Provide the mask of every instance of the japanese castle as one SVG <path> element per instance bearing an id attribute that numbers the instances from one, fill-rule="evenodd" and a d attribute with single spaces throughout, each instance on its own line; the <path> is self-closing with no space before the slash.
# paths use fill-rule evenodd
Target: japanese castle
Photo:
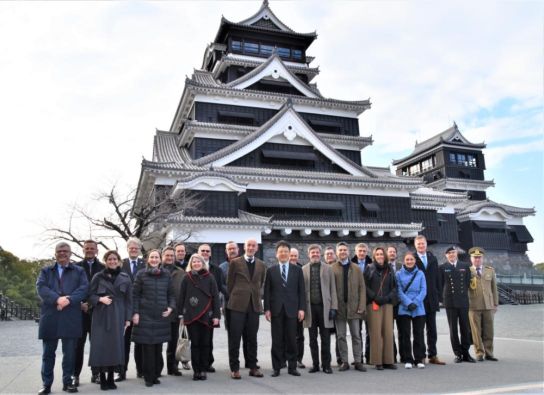
<path id="1" fill-rule="evenodd" d="M 469 142 L 455 125 L 428 140 L 416 144 L 414 151 L 407 157 L 393 161 L 396 175 L 388 168 L 363 165 L 360 150 L 373 143 L 371 137 L 360 135 L 358 117 L 372 107 L 369 100 L 350 101 L 325 97 L 313 81 L 319 71 L 307 51 L 318 34 L 296 32 L 282 22 L 273 12 L 265 0 L 256 14 L 236 23 L 222 17 L 214 40 L 205 49 L 202 64 L 186 81 L 170 130 L 155 132 L 152 160 L 143 160 L 134 208 L 166 198 L 181 199 L 188 192 L 200 202 L 199 206 L 171 213 L 163 220 L 148 227 L 148 232 L 158 234 L 162 244 L 185 240 L 190 246 L 205 242 L 212 245 L 214 260 L 224 261 L 224 243 L 230 240 L 241 243 L 249 237 L 261 242 L 260 253 L 269 264 L 274 261 L 274 243 L 283 238 L 300 249 L 302 262 L 307 244 L 333 245 L 342 239 L 353 245 L 363 241 L 371 246 L 395 245 L 401 253 L 410 247 L 416 234 L 427 236 L 430 248 L 442 262 L 446 246 L 455 244 L 465 251 L 475 245 L 486 248 L 489 262 L 501 272 L 520 272 L 529 270 L 532 264 L 526 254 L 527 246 L 533 239 L 523 223 L 523 217 L 536 214 L 534 209 L 509 206 L 488 200 L 485 189 L 494 186 L 493 181 L 485 180 L 484 144 Z"/>

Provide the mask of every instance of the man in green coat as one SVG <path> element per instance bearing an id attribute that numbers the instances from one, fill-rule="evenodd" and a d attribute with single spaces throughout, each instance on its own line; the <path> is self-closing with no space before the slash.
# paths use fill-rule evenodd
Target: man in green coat
<path id="1" fill-rule="evenodd" d="M 470 269 L 472 276 L 469 288 L 469 318 L 473 342 L 475 348 L 476 358 L 479 362 L 485 359 L 491 361 L 497 361 L 493 354 L 494 316 L 498 306 L 498 295 L 496 281 L 496 276 L 493 267 L 483 264 L 485 252 L 483 248 L 477 247 L 469 248 L 469 253 L 472 265 Z"/>

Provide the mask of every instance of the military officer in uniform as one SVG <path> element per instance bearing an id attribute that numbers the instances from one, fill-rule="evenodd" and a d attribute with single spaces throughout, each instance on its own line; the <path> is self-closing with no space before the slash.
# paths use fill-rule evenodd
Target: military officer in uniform
<path id="1" fill-rule="evenodd" d="M 454 353 L 456 363 L 465 362 L 470 362 L 474 363 L 475 361 L 470 355 L 469 351 L 471 343 L 470 334 L 470 327 L 468 315 L 469 305 L 468 290 L 471 279 L 471 272 L 470 267 L 467 263 L 458 261 L 458 253 L 456 247 L 452 246 L 446 250 L 446 255 L 447 261 L 439 267 L 439 278 L 442 290 L 441 296 L 446 311 L 450 332 L 450 339 Z M 461 335 L 461 340 L 459 340 L 459 331 Z"/>
<path id="2" fill-rule="evenodd" d="M 494 317 L 499 301 L 497 289 L 495 271 L 491 266 L 483 265 L 485 250 L 479 247 L 474 247 L 469 249 L 469 253 L 472 265 L 470 269 L 472 276 L 469 289 L 469 318 L 473 342 L 477 360 L 482 362 L 485 359 L 491 361 L 497 361 L 493 354 Z"/>

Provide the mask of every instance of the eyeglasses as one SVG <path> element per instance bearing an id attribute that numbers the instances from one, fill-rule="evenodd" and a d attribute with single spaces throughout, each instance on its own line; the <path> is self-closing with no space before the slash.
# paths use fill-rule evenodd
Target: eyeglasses
<path id="1" fill-rule="evenodd" d="M 201 253 L 209 253 L 212 251 L 210 250 L 200 250 Z"/>

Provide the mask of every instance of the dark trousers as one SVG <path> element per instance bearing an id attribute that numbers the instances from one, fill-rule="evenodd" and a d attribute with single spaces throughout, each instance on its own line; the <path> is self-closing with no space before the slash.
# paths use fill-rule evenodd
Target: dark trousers
<path id="1" fill-rule="evenodd" d="M 144 378 L 146 382 L 152 382 L 158 378 L 160 374 L 161 369 L 160 365 L 160 361 L 162 357 L 162 343 L 158 344 L 142 344 L 142 365 Z"/>
<path id="2" fill-rule="evenodd" d="M 53 339 L 51 340 L 43 340 L 42 365 L 41 370 L 42 382 L 44 386 L 51 387 L 54 379 L 54 368 L 56 355 L 56 351 L 59 339 Z M 63 357 L 62 361 L 63 381 L 63 385 L 67 385 L 71 384 L 73 373 L 74 375 L 75 354 L 77 339 L 73 338 L 67 339 L 61 339 Z"/>
<path id="3" fill-rule="evenodd" d="M 432 312 L 427 312 L 426 315 L 426 322 L 425 322 L 427 342 L 427 354 L 428 358 L 436 357 L 437 351 L 436 347 L 437 339 L 436 315 L 436 312 Z"/>
<path id="4" fill-rule="evenodd" d="M 252 369 L 256 368 L 257 362 L 257 334 L 259 327 L 259 314 L 250 307 L 247 312 L 230 311 L 228 340 L 229 346 L 229 363 L 231 371 L 237 371 L 240 369 L 239 356 L 240 342 L 242 337 L 246 334 L 246 339 L 244 339 L 244 344 L 247 348 L 247 353 L 244 353 L 245 363 Z"/>
<path id="5" fill-rule="evenodd" d="M 131 321 L 131 323 L 126 329 L 124 337 L 125 364 L 122 371 L 126 374 L 128 368 L 130 357 L 131 338 L 133 325 Z M 134 360 L 135 362 L 137 375 L 142 374 L 142 354 L 141 345 L 134 343 Z"/>
<path id="6" fill-rule="evenodd" d="M 424 325 L 425 327 L 425 316 L 412 317 L 407 315 L 399 315 L 397 318 L 397 324 L 399 335 L 399 345 L 401 362 L 406 363 L 417 363 L 422 362 L 425 358 Z M 411 337 L 413 333 L 413 349 L 412 346 Z"/>
<path id="7" fill-rule="evenodd" d="M 195 322 L 187 326 L 190 342 L 191 340 L 191 359 L 193 371 L 197 373 L 205 372 L 210 365 L 209 361 L 210 349 L 210 343 L 211 337 L 210 332 L 211 328 L 199 322 Z"/>
<path id="8" fill-rule="evenodd" d="M 179 326 L 180 322 L 177 318 L 175 321 L 171 322 L 171 336 L 170 340 L 167 344 L 166 358 L 167 366 L 167 371 L 170 372 L 178 370 L 178 362 L 175 357 L 176 348 L 179 336 Z"/>
<path id="9" fill-rule="evenodd" d="M 74 376 L 79 377 L 82 370 L 84 359 L 84 350 L 87 339 L 87 336 L 89 336 L 89 341 L 92 341 L 91 336 L 91 322 L 92 318 L 91 314 L 87 313 L 82 313 L 83 318 L 82 321 L 82 336 L 77 341 L 75 348 L 75 361 Z M 97 368 L 90 367 L 93 375 L 98 374 Z"/>
<path id="10" fill-rule="evenodd" d="M 397 329 L 397 333 L 398 349 L 396 343 L 394 344 L 395 360 L 396 362 L 397 360 L 397 354 L 400 358 L 400 359 L 401 364 L 407 362 L 402 359 L 402 357 L 401 350 L 403 346 L 402 342 L 403 340 L 401 336 L 401 331 L 400 327 L 401 325 L 399 322 L 399 316 L 395 317 L 395 321 Z M 422 329 L 424 332 L 425 320 L 424 315 L 423 318 L 423 329 Z M 424 341 L 422 345 L 425 345 Z"/>
<path id="11" fill-rule="evenodd" d="M 271 346 L 272 364 L 274 370 L 280 370 L 287 359 L 288 369 L 295 369 L 297 360 L 297 345 L 296 341 L 297 325 L 297 317 L 289 317 L 285 314 L 285 310 L 283 307 L 279 314 L 271 317 L 272 347 Z"/>
<path id="12" fill-rule="evenodd" d="M 297 331 L 296 335 L 297 353 L 297 360 L 301 362 L 303 358 L 304 354 L 304 340 L 305 342 L 304 333 L 304 327 L 303 322 L 297 321 Z"/>
<path id="13" fill-rule="evenodd" d="M 312 321 L 309 330 L 309 341 L 313 366 L 315 367 L 319 367 L 319 347 L 317 338 L 318 336 L 318 330 L 321 341 L 321 363 L 323 368 L 331 368 L 330 338 L 330 332 L 329 328 L 325 328 L 324 317 L 324 309 L 322 304 L 311 304 L 311 313 Z"/>
<path id="14" fill-rule="evenodd" d="M 211 327 L 209 329 L 209 338 L 210 336 L 209 343 L 209 350 L 208 361 L 208 365 L 210 368 L 213 364 L 215 360 L 213 354 L 213 343 L 214 329 L 215 328 Z"/>
<path id="15" fill-rule="evenodd" d="M 244 328 L 244 330 L 242 334 L 242 349 L 246 367 L 249 367 L 248 358 L 247 333 L 247 329 Z M 229 337 L 230 335 L 229 323 L 230 317 L 230 310 L 226 308 L 224 310 L 224 315 L 225 327 Z"/>
<path id="16" fill-rule="evenodd" d="M 468 354 L 471 342 L 470 326 L 468 316 L 468 308 L 446 308 L 446 313 L 450 331 L 450 339 L 453 351 L 455 355 L 463 356 Z M 459 341 L 459 330 L 462 338 Z"/>

